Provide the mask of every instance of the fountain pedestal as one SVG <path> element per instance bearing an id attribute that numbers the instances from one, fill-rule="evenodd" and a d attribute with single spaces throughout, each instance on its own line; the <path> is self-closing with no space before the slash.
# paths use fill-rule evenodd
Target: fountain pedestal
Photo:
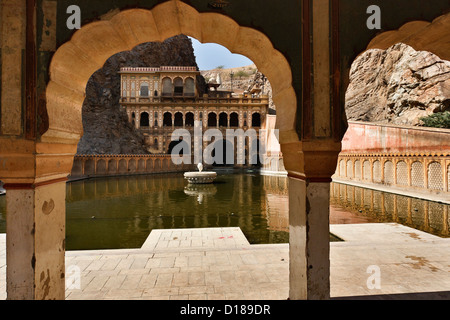
<path id="1" fill-rule="evenodd" d="M 214 181 L 217 177 L 217 173 L 213 172 L 189 172 L 184 175 L 186 181 L 187 179 L 189 183 L 194 184 L 209 184 L 214 182 Z"/>
<path id="2" fill-rule="evenodd" d="M 188 172 L 184 174 L 185 179 L 191 184 L 209 184 L 214 182 L 214 181 L 217 177 L 217 173 L 215 172 L 203 172 L 203 166 L 204 165 L 200 164 L 198 166 L 199 172 Z"/>

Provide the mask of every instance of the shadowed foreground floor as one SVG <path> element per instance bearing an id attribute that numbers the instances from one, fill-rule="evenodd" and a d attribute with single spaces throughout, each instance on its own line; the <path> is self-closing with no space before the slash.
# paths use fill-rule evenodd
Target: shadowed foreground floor
<path id="1" fill-rule="evenodd" d="M 77 271 L 81 273 L 80 289 L 66 290 L 66 299 L 71 300 L 123 299 L 184 300 L 208 299 L 233 300 L 286 300 L 289 296 L 289 244 L 267 245 L 250 245 L 238 227 L 218 229 L 196 229 L 154 230 L 141 249 L 66 252 L 67 281 L 72 280 Z M 329 230 L 345 242 L 331 242 L 330 256 L 331 268 L 331 299 L 450 299 L 450 239 L 444 239 L 413 229 L 396 224 L 358 224 L 354 225 L 331 225 Z M 6 289 L 5 234 L 0 236 L 0 299 L 6 299 Z M 379 270 L 379 276 L 374 274 L 373 270 Z"/>

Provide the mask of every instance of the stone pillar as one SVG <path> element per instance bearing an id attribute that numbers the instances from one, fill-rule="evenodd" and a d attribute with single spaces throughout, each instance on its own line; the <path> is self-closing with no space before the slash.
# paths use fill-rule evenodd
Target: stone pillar
<path id="1" fill-rule="evenodd" d="M 424 182 L 424 189 L 428 189 L 429 187 L 428 171 L 429 161 L 425 160 L 424 159 L 422 163 L 423 165 Z"/>
<path id="2" fill-rule="evenodd" d="M 7 300 L 63 300 L 65 296 L 65 202 L 66 193 L 65 179 L 58 181 L 33 185 L 17 184 L 6 184 L 7 197 Z"/>
<path id="3" fill-rule="evenodd" d="M 139 129 L 139 120 L 140 122 L 139 118 L 139 114 L 136 110 L 135 115 L 135 128 L 138 129 Z"/>
<path id="4" fill-rule="evenodd" d="M 330 241 L 329 230 L 329 209 L 330 183 L 307 182 L 306 180 L 290 177 L 289 180 L 290 205 L 289 203 L 290 217 L 290 300 L 309 299 L 330 299 L 329 243 Z"/>

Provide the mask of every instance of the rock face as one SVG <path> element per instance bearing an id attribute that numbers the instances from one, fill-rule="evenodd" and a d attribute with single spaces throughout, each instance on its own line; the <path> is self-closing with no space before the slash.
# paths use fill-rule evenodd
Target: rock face
<path id="1" fill-rule="evenodd" d="M 441 59 L 432 53 L 423 51 L 416 51 L 410 46 L 400 43 L 385 50 L 372 49 L 359 56 L 353 63 L 350 73 L 350 84 L 346 94 L 346 112 L 349 120 L 399 124 L 400 125 L 420 125 L 420 118 L 435 113 L 450 110 L 450 62 Z"/>
<path id="2" fill-rule="evenodd" d="M 201 72 L 202 76 L 206 79 L 207 82 L 211 82 L 222 83 L 218 90 L 231 90 L 231 72 L 233 72 L 233 91 L 236 93 L 241 94 L 245 92 L 245 91 L 250 92 L 252 88 L 256 87 L 264 89 L 264 94 L 269 95 L 269 108 L 275 112 L 276 108 L 272 99 L 272 88 L 270 83 L 266 77 L 258 70 L 256 64 L 230 69 L 220 69 L 206 70 Z"/>
<path id="3" fill-rule="evenodd" d="M 149 67 L 172 66 L 197 66 L 191 40 L 185 36 L 181 35 L 169 39 L 161 43 L 146 43 L 138 46 L 131 51 L 119 53 L 108 59 L 103 68 L 93 74 L 86 87 L 86 98 L 83 105 L 83 119 L 84 135 L 78 144 L 78 154 L 145 154 L 150 153 L 146 150 L 143 135 L 129 123 L 126 112 L 120 108 L 120 76 L 117 72 L 123 67 Z M 205 90 L 205 82 L 202 76 L 197 79 L 200 93 Z"/>

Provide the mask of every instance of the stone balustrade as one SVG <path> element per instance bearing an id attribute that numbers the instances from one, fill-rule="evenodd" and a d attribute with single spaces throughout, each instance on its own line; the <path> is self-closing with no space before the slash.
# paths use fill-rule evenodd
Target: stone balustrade
<path id="1" fill-rule="evenodd" d="M 374 153 L 362 154 L 350 154 L 342 153 L 339 158 L 337 170 L 334 179 L 349 182 L 355 182 L 375 186 L 382 186 L 398 188 L 411 193 L 427 193 L 442 196 L 442 200 L 450 200 L 450 154 L 436 153 L 422 154 L 418 153 L 406 154 L 378 154 Z"/>
<path id="2" fill-rule="evenodd" d="M 184 172 L 192 170 L 195 166 L 191 165 L 175 165 L 172 160 L 171 155 L 164 154 L 160 155 L 131 155 L 123 154 L 121 155 L 76 155 L 70 177 L 72 179 L 108 176 L 133 175 Z"/>
<path id="3" fill-rule="evenodd" d="M 216 97 L 212 96 L 204 97 L 196 97 L 191 94 L 185 93 L 179 96 L 172 94 L 163 94 L 160 96 L 123 97 L 121 99 L 121 104 L 125 105 L 130 104 L 140 104 L 147 105 L 158 104 L 158 106 L 166 104 L 169 105 L 173 105 L 173 98 L 177 99 L 181 99 L 183 98 L 188 99 L 195 100 L 196 103 L 204 105 L 215 104 L 219 104 L 222 106 L 223 104 L 230 105 L 265 105 L 269 103 L 269 97 L 265 95 L 256 98 L 252 97 L 246 97 L 241 95 L 237 97 Z M 181 100 L 180 103 L 184 103 Z M 191 103 L 188 100 L 187 103 Z"/>

